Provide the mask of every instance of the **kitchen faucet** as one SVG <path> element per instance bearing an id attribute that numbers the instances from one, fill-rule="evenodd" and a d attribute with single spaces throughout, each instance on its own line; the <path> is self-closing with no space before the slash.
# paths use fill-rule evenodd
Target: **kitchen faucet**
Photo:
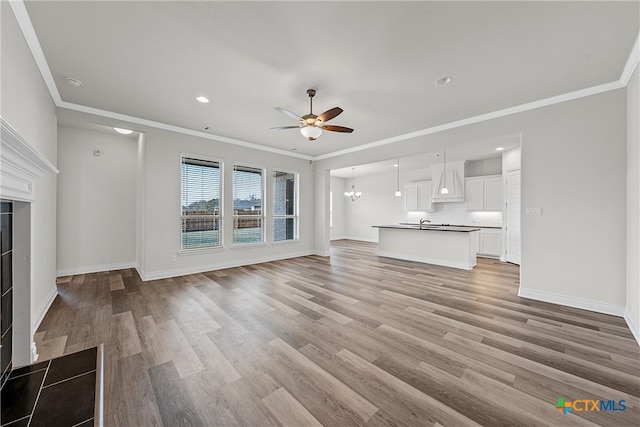
<path id="1" fill-rule="evenodd" d="M 421 218 L 419 222 L 420 229 L 422 229 L 422 224 L 426 222 L 428 223 L 432 222 L 430 220 Z"/>

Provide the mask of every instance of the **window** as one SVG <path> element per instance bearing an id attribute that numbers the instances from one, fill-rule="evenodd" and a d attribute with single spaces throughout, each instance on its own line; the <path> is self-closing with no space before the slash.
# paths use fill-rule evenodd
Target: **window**
<path id="1" fill-rule="evenodd" d="M 221 182 L 221 163 L 217 161 L 201 159 L 183 155 L 181 161 L 182 198 L 181 227 L 181 249 L 192 249 L 218 247 L 222 246 L 222 224 L 221 193 L 222 189 Z"/>
<path id="2" fill-rule="evenodd" d="M 274 171 L 273 176 L 273 241 L 294 240 L 298 238 L 298 219 L 297 196 L 297 176 L 295 173 L 279 171 Z"/>
<path id="3" fill-rule="evenodd" d="M 233 208 L 234 216 L 233 239 L 234 245 L 251 244 L 260 243 L 264 242 L 263 211 L 264 188 L 263 175 L 263 169 L 253 167 L 238 165 L 234 165 L 233 176 Z"/>

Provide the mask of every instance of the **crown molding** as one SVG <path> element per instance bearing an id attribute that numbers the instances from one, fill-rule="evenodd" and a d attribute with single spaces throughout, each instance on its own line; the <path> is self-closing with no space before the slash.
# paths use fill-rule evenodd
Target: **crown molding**
<path id="1" fill-rule="evenodd" d="M 480 115 L 451 122 L 342 150 L 316 156 L 300 154 L 236 139 L 203 132 L 168 124 L 67 102 L 62 100 L 25 6 L 23 0 L 9 0 L 11 7 L 53 100 L 57 107 L 96 115 L 165 130 L 222 142 L 244 147 L 312 161 L 316 161 L 353 153 L 402 141 L 436 133 L 543 107 L 626 87 L 633 73 L 637 67 L 640 59 L 639 34 L 632 48 L 619 80 L 511 107 Z"/>
<path id="2" fill-rule="evenodd" d="M 59 170 L 26 141 L 4 118 L 0 116 L 0 198 L 14 200 L 26 201 L 30 202 L 35 201 L 35 197 L 33 184 L 40 178 L 46 174 L 51 173 L 58 174 Z"/>
<path id="3" fill-rule="evenodd" d="M 44 81 L 55 104 L 58 105 L 62 100 L 49 67 L 33 26 L 25 6 L 23 0 L 9 0 L 9 3 L 21 30 L 30 49 Z"/>
<path id="4" fill-rule="evenodd" d="M 244 147 L 307 160 L 313 160 L 312 156 L 297 153 L 293 153 L 283 150 L 236 139 L 213 134 L 168 124 L 109 111 L 63 101 L 55 105 L 60 108 L 71 110 L 136 124 L 159 129 L 207 139 L 226 143 Z"/>
<path id="5" fill-rule="evenodd" d="M 620 82 L 625 86 L 627 86 L 632 76 L 638 65 L 640 58 L 640 32 L 631 50 L 628 58 L 620 78 Z"/>

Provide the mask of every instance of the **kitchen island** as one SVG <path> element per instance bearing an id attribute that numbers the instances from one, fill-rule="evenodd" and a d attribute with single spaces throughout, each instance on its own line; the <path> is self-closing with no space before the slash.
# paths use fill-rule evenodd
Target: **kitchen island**
<path id="1" fill-rule="evenodd" d="M 476 264 L 476 249 L 480 228 L 451 226 L 423 225 L 400 225 L 388 225 L 372 226 L 378 229 L 378 254 L 381 256 L 457 268 L 467 270 L 471 270 Z"/>

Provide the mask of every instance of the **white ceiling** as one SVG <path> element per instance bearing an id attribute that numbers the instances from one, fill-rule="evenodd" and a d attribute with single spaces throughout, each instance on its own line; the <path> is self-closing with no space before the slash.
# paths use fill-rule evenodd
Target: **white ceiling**
<path id="1" fill-rule="evenodd" d="M 133 117 L 134 124 L 142 119 L 196 131 L 202 131 L 232 139 L 313 157 L 317 157 L 511 107 L 619 80 L 639 31 L 639 1 L 628 2 L 501 2 L 342 2 L 95 1 L 25 1 L 26 7 L 63 104 L 76 110 L 97 109 Z M 307 88 L 317 89 L 314 105 L 315 114 L 338 105 L 345 111 L 330 123 L 355 128 L 352 134 L 326 132 L 315 142 L 306 141 L 297 130 L 271 131 L 269 127 L 295 125 L 296 121 L 274 110 L 277 105 L 301 115 L 308 112 Z M 448 86 L 436 86 L 433 82 L 444 75 L 454 78 Z M 83 81 L 79 88 L 64 83 L 67 76 Z M 197 95 L 206 95 L 212 102 L 203 105 L 195 101 Z"/>

